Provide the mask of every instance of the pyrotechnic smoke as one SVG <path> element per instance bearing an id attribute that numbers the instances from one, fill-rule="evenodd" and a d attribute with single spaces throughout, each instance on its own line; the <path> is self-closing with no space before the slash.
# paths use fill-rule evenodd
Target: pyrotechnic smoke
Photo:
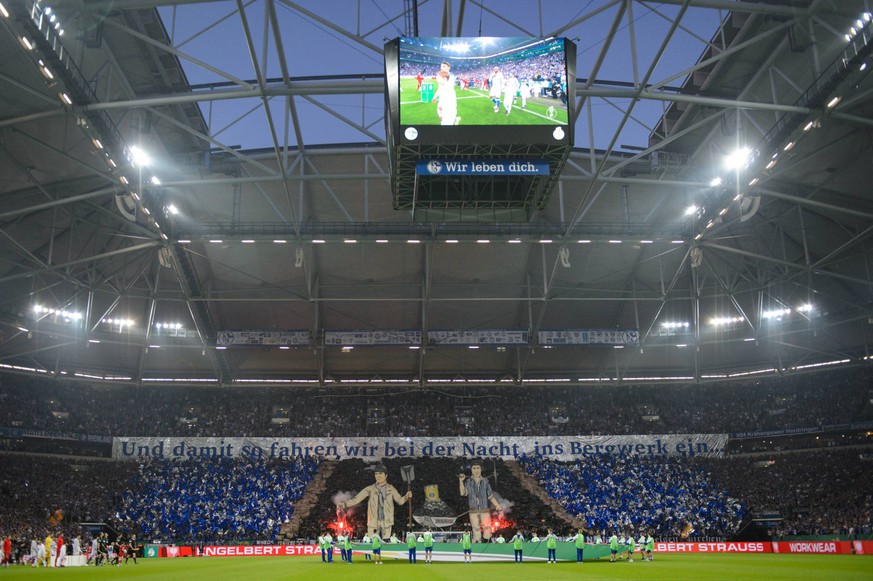
<path id="1" fill-rule="evenodd" d="M 336 504 L 350 500 L 354 496 L 354 492 L 340 491 L 335 494 L 332 498 L 333 503 Z"/>
<path id="2" fill-rule="evenodd" d="M 499 494 L 494 491 L 494 497 L 500 505 L 502 509 L 502 514 L 510 514 L 515 503 L 506 499 Z"/>

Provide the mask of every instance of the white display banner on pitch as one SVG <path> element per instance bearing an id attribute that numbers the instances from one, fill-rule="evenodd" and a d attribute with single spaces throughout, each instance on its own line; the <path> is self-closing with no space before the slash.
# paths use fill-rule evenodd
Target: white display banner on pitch
<path id="1" fill-rule="evenodd" d="M 388 458 L 409 458 L 432 457 L 447 458 L 498 457 L 509 459 L 523 455 L 547 457 L 558 460 L 571 460 L 598 455 L 607 455 L 627 457 L 682 456 L 722 457 L 727 443 L 728 434 L 675 434 L 671 435 L 579 436 L 504 437 L 500 436 L 415 438 L 394 437 L 328 438 L 221 438 L 119 437 L 113 439 L 113 458 L 124 460 L 210 458 L 214 457 L 247 458 L 290 458 L 306 456 L 317 456 L 333 459 L 359 458 L 367 461 Z"/>

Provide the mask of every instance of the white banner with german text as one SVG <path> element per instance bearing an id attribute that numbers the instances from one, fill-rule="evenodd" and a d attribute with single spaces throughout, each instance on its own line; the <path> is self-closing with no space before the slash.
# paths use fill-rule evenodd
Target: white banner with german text
<path id="1" fill-rule="evenodd" d="M 185 459 L 227 457 L 292 459 L 298 457 L 313 456 L 336 460 L 357 458 L 372 461 L 388 458 L 451 458 L 496 457 L 510 459 L 525 455 L 568 461 L 592 456 L 641 457 L 683 456 L 722 457 L 728 438 L 727 434 L 673 434 L 665 435 L 579 436 L 530 436 L 433 437 L 281 438 L 198 438 L 176 437 L 119 437 L 112 439 L 113 458 L 125 460 L 164 459 Z"/>

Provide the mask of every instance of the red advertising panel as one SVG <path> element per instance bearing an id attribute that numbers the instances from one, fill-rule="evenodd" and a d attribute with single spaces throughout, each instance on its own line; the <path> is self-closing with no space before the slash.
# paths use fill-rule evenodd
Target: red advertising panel
<path id="1" fill-rule="evenodd" d="M 655 553 L 771 553 L 771 543 L 767 542 L 656 542 L 655 547 Z"/>
<path id="2" fill-rule="evenodd" d="M 317 545 L 257 545 L 255 546 L 207 546 L 203 548 L 202 556 L 312 556 L 318 554 L 320 555 L 320 550 Z"/>
<path id="3" fill-rule="evenodd" d="M 808 541 L 773 542 L 772 544 L 774 553 L 811 554 L 853 554 L 852 541 Z"/>

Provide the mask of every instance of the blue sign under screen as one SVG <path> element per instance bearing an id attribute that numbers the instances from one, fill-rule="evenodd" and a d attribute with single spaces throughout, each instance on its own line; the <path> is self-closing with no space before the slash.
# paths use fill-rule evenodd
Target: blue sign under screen
<path id="1" fill-rule="evenodd" d="M 428 176 L 473 175 L 489 176 L 500 175 L 549 175 L 549 164 L 541 160 L 454 160 L 450 159 L 432 160 L 421 159 L 416 162 L 416 174 Z"/>

